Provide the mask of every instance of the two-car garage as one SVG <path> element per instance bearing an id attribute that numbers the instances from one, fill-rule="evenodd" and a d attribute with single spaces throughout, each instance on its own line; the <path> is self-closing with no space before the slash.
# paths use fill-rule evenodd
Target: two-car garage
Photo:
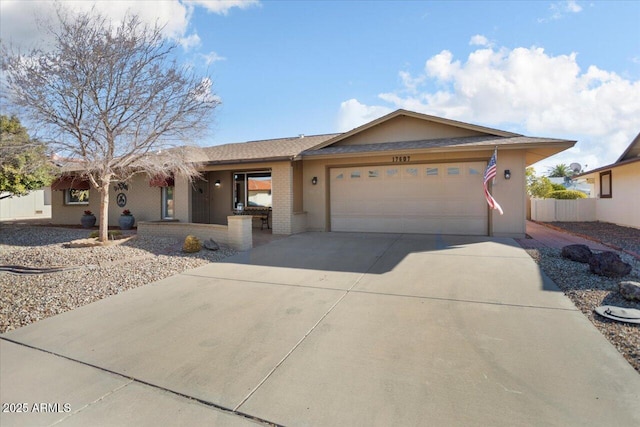
<path id="1" fill-rule="evenodd" d="M 486 161 L 470 162 L 432 163 L 422 164 L 400 163 L 330 168 L 330 225 L 332 231 L 449 234 L 488 235 L 488 208 L 483 191 L 483 176 Z"/>

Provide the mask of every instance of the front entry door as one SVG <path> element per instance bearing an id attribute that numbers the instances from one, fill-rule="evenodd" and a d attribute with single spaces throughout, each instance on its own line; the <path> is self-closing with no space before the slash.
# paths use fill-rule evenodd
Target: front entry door
<path id="1" fill-rule="evenodd" d="M 192 187 L 192 223 L 210 223 L 210 207 L 209 186 L 209 182 L 203 179 L 198 179 L 193 182 Z"/>

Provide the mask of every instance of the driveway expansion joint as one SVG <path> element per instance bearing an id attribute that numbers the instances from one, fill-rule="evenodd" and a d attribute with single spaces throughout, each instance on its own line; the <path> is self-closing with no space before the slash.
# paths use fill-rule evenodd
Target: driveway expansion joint
<path id="1" fill-rule="evenodd" d="M 504 303 L 488 301 L 470 300 L 462 299 L 427 296 L 400 294 L 378 292 L 362 290 L 354 290 L 351 292 L 365 294 L 387 296 L 392 296 L 405 298 L 434 300 L 455 302 L 477 304 L 496 305 L 498 306 L 515 307 L 552 310 L 574 312 L 578 312 L 580 311 L 577 307 L 572 308 L 554 307 L 522 304 Z"/>
<path id="2" fill-rule="evenodd" d="M 59 424 L 63 422 L 73 416 L 79 413 L 85 409 L 101 401 L 105 398 L 117 392 L 126 387 L 135 381 L 131 378 L 129 381 L 119 386 L 114 389 L 109 391 L 103 395 L 91 402 L 74 411 L 57 421 L 50 425 L 53 426 Z"/>
<path id="3" fill-rule="evenodd" d="M 365 272 L 361 273 L 353 283 L 338 299 L 320 318 L 305 334 L 289 351 L 245 397 L 238 403 L 234 409 L 234 411 L 238 410 L 242 405 L 248 401 L 250 397 L 256 393 L 257 391 L 289 357 L 302 343 L 317 327 L 353 289 L 362 279 L 384 256 L 390 248 L 394 246 L 395 243 L 401 239 L 401 235 L 394 239 L 366 270 Z"/>
<path id="4" fill-rule="evenodd" d="M 69 416 L 75 414 L 110 395 L 135 382 L 152 388 L 158 390 L 163 391 L 182 398 L 197 402 L 203 405 L 225 413 L 241 417 L 270 426 L 281 427 L 285 427 L 277 423 L 264 419 L 233 409 L 199 398 L 192 396 L 130 376 L 96 365 L 51 351 L 8 338 L 0 335 L 0 339 L 18 345 L 48 354 L 68 360 L 86 366 L 129 380 L 129 381 L 70 414 Z M 53 425 L 57 424 L 70 417 L 66 417 L 57 421 Z"/>

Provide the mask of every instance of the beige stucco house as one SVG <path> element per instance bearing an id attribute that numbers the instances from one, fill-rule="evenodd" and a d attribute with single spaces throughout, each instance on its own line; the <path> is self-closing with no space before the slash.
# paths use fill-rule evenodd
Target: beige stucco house
<path id="1" fill-rule="evenodd" d="M 271 230 L 276 234 L 291 234 L 306 231 L 338 231 L 459 234 L 524 237 L 526 209 L 525 167 L 573 146 L 575 141 L 532 137 L 398 109 L 392 113 L 345 133 L 295 137 L 215 146 L 203 149 L 199 166 L 203 176 L 192 184 L 179 177 L 166 182 L 154 182 L 141 175 L 129 182 L 113 184 L 110 199 L 110 222 L 115 226 L 122 209 L 130 209 L 138 221 L 178 221 L 182 223 L 226 224 L 240 205 L 245 209 L 269 210 Z M 53 192 L 52 223 L 77 224 L 84 209 L 98 211 L 99 201 L 90 189 L 88 200 L 79 201 L 73 183 L 66 183 Z M 504 210 L 504 216 L 489 210 L 483 191 L 483 175 L 488 162 L 496 147 L 498 152 L 497 177 L 491 191 Z"/>
<path id="2" fill-rule="evenodd" d="M 596 198 L 595 213 L 595 220 L 631 227 L 640 228 L 640 132 L 623 153 L 614 163 L 577 175 L 574 179 L 582 182 L 586 181 L 594 187 L 590 197 Z"/>

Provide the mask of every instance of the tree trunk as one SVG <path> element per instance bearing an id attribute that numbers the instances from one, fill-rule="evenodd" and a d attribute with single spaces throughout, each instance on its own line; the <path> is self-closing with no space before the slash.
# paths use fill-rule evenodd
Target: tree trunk
<path id="1" fill-rule="evenodd" d="M 99 235 L 99 242 L 108 242 L 108 224 L 109 220 L 108 215 L 109 201 L 109 197 L 110 177 L 103 177 L 102 179 L 101 186 L 98 190 L 100 194 L 100 212 Z"/>

